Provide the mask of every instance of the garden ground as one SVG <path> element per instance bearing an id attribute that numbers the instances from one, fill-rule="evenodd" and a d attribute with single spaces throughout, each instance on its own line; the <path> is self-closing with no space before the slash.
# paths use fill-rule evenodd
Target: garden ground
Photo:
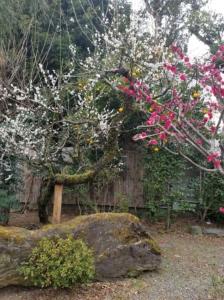
<path id="1" fill-rule="evenodd" d="M 177 222 L 169 233 L 164 232 L 162 223 L 150 226 L 151 232 L 162 248 L 163 254 L 162 264 L 158 272 L 146 273 L 138 278 L 127 279 L 107 282 L 90 284 L 84 287 L 79 287 L 69 290 L 61 290 L 13 287 L 5 288 L 0 290 L 0 300 L 14 300 L 18 299 L 27 300 L 48 300 L 52 299 L 57 300 L 154 300 L 180 300 L 184 299 L 189 300 L 224 300 L 224 238 L 219 238 L 207 236 L 193 236 L 188 233 L 189 221 L 179 223 Z"/>

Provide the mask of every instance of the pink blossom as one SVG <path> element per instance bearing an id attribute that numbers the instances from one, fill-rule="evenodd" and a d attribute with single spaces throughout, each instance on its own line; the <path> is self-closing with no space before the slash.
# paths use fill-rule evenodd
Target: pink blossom
<path id="1" fill-rule="evenodd" d="M 207 161 L 210 162 L 214 161 L 214 160 L 220 156 L 221 155 L 217 152 L 211 152 L 207 157 Z"/>
<path id="2" fill-rule="evenodd" d="M 223 214 L 224 214 L 224 207 L 220 207 L 219 210 L 220 213 Z"/>
<path id="3" fill-rule="evenodd" d="M 196 142 L 198 145 L 203 145 L 203 140 L 201 139 L 197 139 Z"/>
<path id="4" fill-rule="evenodd" d="M 209 111 L 208 114 L 208 118 L 211 119 L 212 119 L 213 115 L 211 111 Z"/>
<path id="5" fill-rule="evenodd" d="M 129 96 L 136 96 L 136 94 L 134 90 L 129 88 L 129 87 L 124 86 L 120 85 L 119 85 L 116 87 L 124 93 L 128 95 Z"/>
<path id="6" fill-rule="evenodd" d="M 224 45 L 220 45 L 219 48 L 220 51 L 224 52 Z"/>
<path id="7" fill-rule="evenodd" d="M 146 98 L 146 102 L 150 103 L 152 101 L 152 97 L 149 95 L 147 95 Z"/>
<path id="8" fill-rule="evenodd" d="M 155 128 L 155 133 L 158 134 L 162 131 L 161 130 L 160 128 Z"/>
<path id="9" fill-rule="evenodd" d="M 155 124 L 155 119 L 153 118 L 149 118 L 146 122 L 147 125 L 150 126 Z"/>
<path id="10" fill-rule="evenodd" d="M 175 117 L 175 113 L 171 112 L 169 112 L 169 117 L 171 121 L 173 121 Z"/>
<path id="11" fill-rule="evenodd" d="M 132 138 L 134 141 L 143 140 L 147 138 L 147 133 L 146 132 L 142 132 L 142 133 L 137 134 L 132 137 Z"/>
<path id="12" fill-rule="evenodd" d="M 213 161 L 214 168 L 219 169 L 221 165 L 221 161 L 216 159 Z"/>
<path id="13" fill-rule="evenodd" d="M 164 124 L 165 129 L 167 129 L 168 130 L 171 126 L 171 120 L 167 119 L 169 120 L 166 120 L 165 125 Z"/>
<path id="14" fill-rule="evenodd" d="M 183 52 L 181 48 L 176 45 L 172 45 L 172 52 L 177 56 L 164 63 L 164 70 L 173 73 L 172 79 L 174 88 L 171 87 L 166 95 L 161 94 L 156 102 L 152 96 L 153 94 L 158 95 L 158 91 L 157 86 L 141 83 L 141 92 L 136 94 L 134 99 L 138 100 L 137 96 L 145 101 L 144 113 L 149 114 L 146 124 L 150 127 L 150 133 L 154 134 L 156 138 L 149 141 L 148 145 L 156 145 L 167 140 L 170 134 L 176 138 L 177 143 L 184 143 L 188 144 L 188 140 L 183 128 L 189 126 L 189 132 L 195 142 L 194 147 L 198 149 L 197 145 L 204 145 L 204 140 L 194 137 L 194 133 L 190 129 L 190 125 L 203 134 L 208 135 L 208 139 L 212 138 L 216 132 L 216 127 L 213 121 L 215 112 L 220 112 L 224 109 L 224 105 L 220 106 L 221 100 L 224 99 L 224 80 L 222 72 L 216 65 L 216 61 L 224 58 L 224 44 L 219 47 L 219 49 L 216 54 L 210 57 L 210 61 L 207 60 L 205 63 L 195 63 L 191 65 L 188 58 Z M 207 155 L 207 162 L 212 164 L 214 168 L 220 169 L 224 165 L 220 153 L 216 152 L 212 152 Z M 197 91 L 198 89 L 207 92 L 201 98 L 199 92 L 195 97 L 190 96 L 194 90 Z M 192 80 L 193 85 L 183 87 L 182 82 L 188 81 Z M 198 111 L 204 112 L 200 119 L 198 117 Z M 196 79 L 194 70 L 190 70 L 190 66 L 197 71 L 197 79 Z M 210 100 L 205 103 L 204 99 L 210 96 Z M 194 80 L 198 81 L 195 87 Z M 161 91 L 166 88 L 161 86 Z M 144 135 L 138 137 L 144 139 Z M 135 89 L 137 85 L 135 81 Z M 218 99 L 212 100 L 214 98 Z"/>
<path id="15" fill-rule="evenodd" d="M 219 159 L 220 155 L 218 152 L 212 152 L 208 155 L 207 160 L 208 162 L 212 162 L 215 168 L 218 168 L 216 169 L 220 168 L 221 164 L 221 160 Z"/>
<path id="16" fill-rule="evenodd" d="M 177 73 L 177 69 L 175 65 L 168 64 L 164 64 L 164 67 L 169 71 L 170 71 L 175 74 Z"/>
<path id="17" fill-rule="evenodd" d="M 209 120 L 209 118 L 208 117 L 204 117 L 203 120 L 203 122 L 204 124 L 208 122 Z"/>
<path id="18" fill-rule="evenodd" d="M 213 135 L 216 131 L 216 126 L 212 125 L 210 128 L 211 133 L 213 133 Z"/>
<path id="19" fill-rule="evenodd" d="M 146 132 L 142 132 L 139 137 L 140 139 L 144 139 L 147 138 L 147 133 Z"/>
<path id="20" fill-rule="evenodd" d="M 158 116 L 156 112 L 153 112 L 146 122 L 146 124 L 150 126 L 150 125 L 154 125 L 157 121 L 158 120 Z"/>
<path id="21" fill-rule="evenodd" d="M 216 62 L 217 58 L 216 55 L 213 55 L 211 58 L 212 62 Z"/>
<path id="22" fill-rule="evenodd" d="M 223 98 L 224 96 L 224 89 L 222 87 L 220 90 L 220 94 Z"/>
<path id="23" fill-rule="evenodd" d="M 149 141 L 148 144 L 149 145 L 157 145 L 158 143 L 159 142 L 155 139 L 153 139 Z"/>
<path id="24" fill-rule="evenodd" d="M 167 135 L 163 132 L 159 134 L 159 138 L 162 140 L 166 140 L 167 139 Z"/>
<path id="25" fill-rule="evenodd" d="M 167 120 L 167 116 L 163 114 L 160 116 L 160 120 L 165 122 Z"/>
<path id="26" fill-rule="evenodd" d="M 218 93 L 218 90 L 216 86 L 213 86 L 211 89 L 211 91 L 215 97 Z"/>
<path id="27" fill-rule="evenodd" d="M 186 75 L 182 73 L 182 75 L 181 73 L 179 77 L 180 79 L 180 80 L 184 81 L 188 80 L 187 79 Z"/>
<path id="28" fill-rule="evenodd" d="M 171 48 L 172 51 L 177 54 L 180 58 L 180 59 L 184 59 L 185 57 L 180 47 L 176 46 L 177 45 L 172 45 Z"/>

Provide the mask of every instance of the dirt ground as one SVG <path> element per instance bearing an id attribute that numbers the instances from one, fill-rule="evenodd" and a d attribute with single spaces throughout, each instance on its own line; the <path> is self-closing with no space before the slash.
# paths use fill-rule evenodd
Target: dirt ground
<path id="1" fill-rule="evenodd" d="M 174 224 L 169 234 L 163 230 L 163 224 L 157 224 L 149 226 L 153 236 L 157 240 L 161 247 L 163 252 L 163 257 L 160 269 L 156 272 L 148 272 L 137 278 L 127 279 L 108 282 L 95 283 L 84 286 L 75 287 L 70 290 L 65 289 L 61 290 L 13 287 L 5 288 L 0 290 L 0 300 L 12 300 L 16 299 L 29 300 L 98 300 L 192 300 L 224 300 L 224 238 L 220 238 L 204 236 L 193 236 L 188 233 L 189 224 L 192 220 Z M 11 220 L 12 225 L 18 224 L 21 216 L 14 216 Z M 27 220 L 34 220 L 34 216 L 29 215 L 27 218 L 21 218 L 26 226 Z"/>

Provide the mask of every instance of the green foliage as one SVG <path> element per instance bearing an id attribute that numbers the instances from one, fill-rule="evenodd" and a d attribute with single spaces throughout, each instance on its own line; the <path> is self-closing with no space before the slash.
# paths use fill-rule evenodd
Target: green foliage
<path id="1" fill-rule="evenodd" d="M 215 274 L 211 276 L 212 285 L 209 292 L 212 296 L 212 299 L 223 299 L 223 292 L 224 280 L 224 276 L 220 274 Z"/>
<path id="2" fill-rule="evenodd" d="M 0 189 L 0 208 L 17 208 L 18 206 L 18 201 L 16 199 L 15 195 L 11 194 L 8 193 L 8 191 Z"/>
<path id="3" fill-rule="evenodd" d="M 19 208 L 20 205 L 14 194 L 8 194 L 10 193 L 6 190 L 0 189 L 0 223 L 5 224 L 7 224 L 9 220 L 9 216 L 10 210 L 11 208 L 15 209 Z"/>
<path id="4" fill-rule="evenodd" d="M 23 264 L 19 269 L 19 272 L 27 279 L 37 286 L 42 287 L 46 287 L 51 286 L 57 288 L 61 287 L 66 288 L 72 287 L 76 283 L 86 283 L 93 279 L 95 273 L 93 253 L 82 240 L 74 240 L 72 236 L 69 236 L 65 239 L 56 237 L 53 239 L 43 238 L 34 249 L 33 249 L 28 261 Z"/>
<path id="5" fill-rule="evenodd" d="M 219 208 L 224 206 L 224 178 L 219 174 L 207 173 L 199 172 L 189 168 L 181 159 L 168 153 L 164 150 L 162 150 L 157 153 L 150 153 L 146 160 L 145 169 L 146 175 L 144 181 L 144 188 L 149 218 L 152 220 L 156 220 L 159 218 L 169 218 L 168 214 L 183 212 L 193 212 L 197 214 L 203 222 L 208 217 L 219 222 L 224 222 L 224 216 L 219 212 Z"/>
<path id="6" fill-rule="evenodd" d="M 116 195 L 117 203 L 117 205 L 116 212 L 122 213 L 126 213 L 130 211 L 129 210 L 130 202 L 128 198 L 125 194 L 120 193 Z"/>
<path id="7" fill-rule="evenodd" d="M 224 177 L 219 174 L 208 173 L 204 173 L 201 177 L 197 179 L 197 184 L 195 188 L 196 194 L 196 196 L 199 200 L 198 209 L 197 211 L 203 221 L 208 217 L 212 216 L 214 218 L 218 221 L 224 221 L 224 216 L 219 213 L 219 208 L 224 206 Z"/>
<path id="8" fill-rule="evenodd" d="M 177 212 L 190 211 L 194 210 L 194 206 L 189 202 L 188 188 L 183 180 L 186 176 L 187 170 L 187 166 L 181 158 L 170 153 L 162 149 L 158 152 L 151 151 L 148 155 L 145 160 L 145 174 L 143 183 L 144 187 L 144 193 L 146 201 L 146 207 L 148 210 L 148 214 L 150 219 L 155 221 L 159 218 L 165 218 L 168 223 L 170 222 L 171 215 L 173 212 Z"/>
<path id="9" fill-rule="evenodd" d="M 223 41 L 224 23 L 224 19 L 222 14 L 211 12 L 196 10 L 191 15 L 189 19 L 189 29 L 191 33 L 196 35 L 199 40 L 200 40 L 209 47 L 211 52 L 214 53 L 218 50 L 218 45 L 220 45 Z"/>
<path id="10" fill-rule="evenodd" d="M 78 55 L 83 58 L 88 54 L 88 50 L 93 51 L 92 35 L 96 28 L 103 31 L 100 18 L 108 12 L 108 0 L 98 0 L 91 2 L 87 0 L 54 0 L 50 1 L 42 0 L 37 0 L 33 1 L 27 0 L 2 0 L 0 4 L 0 24 L 1 28 L 0 35 L 0 59 L 4 58 L 8 64 L 7 70 L 12 72 L 16 65 L 18 59 L 17 56 L 21 54 L 20 63 L 21 67 L 16 75 L 17 80 L 24 74 L 28 79 L 32 78 L 37 79 L 38 69 L 38 63 L 44 64 L 45 69 L 61 71 L 67 68 L 71 59 L 69 47 L 72 44 L 76 44 Z"/>
<path id="11" fill-rule="evenodd" d="M 146 156 L 145 163 L 144 189 L 147 200 L 152 201 L 157 201 L 164 199 L 167 195 L 168 190 L 173 189 L 177 187 L 177 181 L 183 173 L 183 169 L 184 163 L 180 158 L 173 155 L 169 153 L 165 150 L 162 149 L 158 152 L 153 153 L 152 151 Z"/>

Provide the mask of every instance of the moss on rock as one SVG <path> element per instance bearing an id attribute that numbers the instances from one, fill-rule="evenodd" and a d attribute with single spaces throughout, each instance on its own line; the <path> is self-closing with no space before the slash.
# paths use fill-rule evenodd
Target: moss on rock
<path id="1" fill-rule="evenodd" d="M 74 239 L 82 239 L 92 249 L 95 256 L 96 266 L 96 277 L 99 279 L 112 278 L 126 276 L 131 272 L 139 272 L 156 269 L 159 265 L 161 260 L 160 256 L 161 252 L 159 247 L 142 224 L 138 218 L 130 214 L 124 213 L 99 213 L 97 214 L 80 216 L 61 224 L 49 225 L 44 226 L 42 229 L 34 231 L 13 227 L 4 227 L 0 226 L 0 287 L 15 284 L 20 284 L 25 281 L 18 273 L 18 266 L 29 257 L 32 250 L 37 244 L 39 240 L 45 237 L 51 238 L 58 236 L 63 238 L 68 235 L 72 235 Z M 29 282 L 24 283 L 29 285 Z"/>
<path id="2" fill-rule="evenodd" d="M 147 239 L 146 241 L 149 245 L 152 253 L 159 255 L 160 255 L 162 254 L 161 249 L 155 240 L 151 239 Z"/>
<path id="3" fill-rule="evenodd" d="M 29 236 L 29 231 L 26 230 L 26 229 L 15 227 L 10 227 L 0 226 L 0 243 L 1 241 L 1 240 L 10 241 L 17 243 L 23 243 L 23 242 L 27 237 L 28 234 Z"/>

